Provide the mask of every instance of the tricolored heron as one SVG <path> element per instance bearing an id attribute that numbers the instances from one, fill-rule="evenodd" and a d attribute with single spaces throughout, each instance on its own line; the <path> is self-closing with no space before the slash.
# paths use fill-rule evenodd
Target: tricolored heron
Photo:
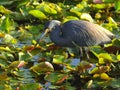
<path id="1" fill-rule="evenodd" d="M 81 20 L 72 20 L 68 21 L 63 24 L 61 24 L 61 22 L 57 20 L 51 20 L 46 23 L 44 27 L 45 31 L 43 35 L 42 34 L 41 39 L 49 32 L 50 34 L 50 38 L 56 45 L 64 47 L 80 47 L 81 57 L 83 56 L 82 50 L 81 47 L 86 47 L 98 45 L 103 45 L 111 42 L 111 41 L 115 35 L 108 30 L 98 25 L 87 21 Z M 89 56 L 87 53 L 87 57 L 89 60 Z"/>

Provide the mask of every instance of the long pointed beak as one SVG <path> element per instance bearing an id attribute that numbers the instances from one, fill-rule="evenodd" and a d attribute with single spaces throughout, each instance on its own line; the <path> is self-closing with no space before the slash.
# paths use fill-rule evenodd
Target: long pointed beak
<path id="1" fill-rule="evenodd" d="M 42 35 L 41 34 L 40 43 L 45 36 L 46 36 L 49 31 L 48 27 Z"/>

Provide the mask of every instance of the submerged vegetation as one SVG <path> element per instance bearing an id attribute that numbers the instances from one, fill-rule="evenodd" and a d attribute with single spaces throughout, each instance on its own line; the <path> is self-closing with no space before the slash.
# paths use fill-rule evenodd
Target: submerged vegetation
<path id="1" fill-rule="evenodd" d="M 120 0 L 102 0 L 102 3 L 101 0 L 0 0 L 0 90 L 58 90 L 56 89 L 65 90 L 75 90 L 90 89 L 101 90 L 103 89 L 108 90 L 112 90 L 120 88 L 120 51 L 119 53 L 120 47 Z M 90 47 L 90 52 L 89 50 L 90 58 L 89 62 L 84 56 L 84 61 L 79 62 L 79 52 L 76 48 L 72 49 L 63 48 L 55 45 L 51 41 L 48 36 L 40 42 L 39 41 L 41 35 L 46 21 L 54 19 L 60 20 L 63 23 L 69 20 L 87 20 L 91 22 L 96 23 L 113 32 L 117 36 L 113 40 L 111 44 L 104 45 L 106 47 L 94 46 Z"/>

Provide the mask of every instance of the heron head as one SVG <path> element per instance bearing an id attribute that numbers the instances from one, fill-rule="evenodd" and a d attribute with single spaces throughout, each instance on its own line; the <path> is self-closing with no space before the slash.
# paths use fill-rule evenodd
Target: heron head
<path id="1" fill-rule="evenodd" d="M 45 35 L 46 37 L 46 34 L 52 31 L 55 27 L 56 26 L 60 26 L 61 22 L 57 20 L 53 20 L 49 21 L 45 24 L 44 29 L 45 30 L 40 39 L 41 40 Z"/>

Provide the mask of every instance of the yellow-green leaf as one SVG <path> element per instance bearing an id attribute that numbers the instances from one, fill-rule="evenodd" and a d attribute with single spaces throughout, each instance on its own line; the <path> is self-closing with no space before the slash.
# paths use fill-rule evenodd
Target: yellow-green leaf
<path id="1" fill-rule="evenodd" d="M 99 58 L 103 58 L 103 61 L 106 63 L 116 62 L 111 58 L 113 57 L 109 55 L 111 54 L 106 53 L 102 53 L 98 55 Z"/>
<path id="2" fill-rule="evenodd" d="M 118 56 L 117 54 L 117 59 L 120 60 L 120 53 Z"/>
<path id="3" fill-rule="evenodd" d="M 9 14 L 13 12 L 9 10 L 4 7 L 5 6 L 0 5 L 0 12 L 2 13 Z"/>
<path id="4" fill-rule="evenodd" d="M 29 83 L 21 85 L 20 86 L 18 90 L 42 90 L 42 85 L 41 85 L 38 83 Z M 17 89 L 16 88 L 16 90 L 17 90 Z"/>
<path id="5" fill-rule="evenodd" d="M 109 75 L 105 73 L 101 73 L 99 74 L 95 74 L 94 73 L 93 78 L 100 78 L 104 80 L 110 80 L 112 78 L 110 77 L 109 76 Z"/>
<path id="6" fill-rule="evenodd" d="M 103 73 L 101 75 L 100 73 L 100 78 L 106 80 L 110 80 L 111 78 L 107 75 L 109 74 Z"/>
<path id="7" fill-rule="evenodd" d="M 90 71 L 90 74 L 98 74 L 110 71 L 110 67 L 108 66 L 99 66 L 101 67 L 96 67 Z"/>
<path id="8" fill-rule="evenodd" d="M 46 19 L 47 18 L 45 14 L 39 10 L 30 10 L 29 13 L 30 14 L 37 18 L 42 19 Z"/>
<path id="9" fill-rule="evenodd" d="M 4 44 L 5 43 L 9 43 L 16 44 L 17 43 L 17 39 L 16 39 L 12 36 L 9 34 L 5 34 L 4 38 L 3 39 Z"/>
<path id="10" fill-rule="evenodd" d="M 105 63 L 103 58 L 99 58 L 99 64 L 105 64 Z"/>
<path id="11" fill-rule="evenodd" d="M 45 72 L 49 72 L 54 71 L 54 69 L 53 65 L 49 62 L 43 62 L 39 63 L 31 67 L 30 70 L 32 70 L 34 72 L 40 74 L 38 73 Z"/>
<path id="12" fill-rule="evenodd" d="M 95 22 L 94 21 L 90 14 L 86 13 L 82 13 L 80 18 L 84 20 L 87 20 L 91 22 Z"/>
<path id="13" fill-rule="evenodd" d="M 53 59 L 53 63 L 59 64 L 63 64 L 65 59 L 65 56 L 59 55 L 54 55 Z"/>
<path id="14" fill-rule="evenodd" d="M 120 0 L 116 0 L 115 5 L 115 7 L 116 11 L 120 11 Z"/>
<path id="15" fill-rule="evenodd" d="M 45 77 L 45 80 L 49 81 L 53 83 L 59 84 L 63 82 L 68 76 L 67 74 L 57 73 L 49 73 L 51 74 L 47 74 Z"/>
<path id="16" fill-rule="evenodd" d="M 9 66 L 9 68 L 14 69 L 14 68 L 18 68 L 24 66 L 26 64 L 25 61 L 13 61 Z"/>
<path id="17" fill-rule="evenodd" d="M 45 4 L 44 7 L 44 11 L 51 14 L 57 14 L 57 11 Z"/>
<path id="18" fill-rule="evenodd" d="M 1 73 L 0 74 L 0 80 L 7 80 L 8 78 L 7 73 L 5 72 Z"/>
<path id="19" fill-rule="evenodd" d="M 100 74 L 95 74 L 94 73 L 93 78 L 97 78 L 100 77 Z"/>
<path id="20" fill-rule="evenodd" d="M 64 21 L 64 23 L 70 20 L 79 20 L 79 18 L 74 16 L 68 16 L 64 19 L 63 23 Z"/>

